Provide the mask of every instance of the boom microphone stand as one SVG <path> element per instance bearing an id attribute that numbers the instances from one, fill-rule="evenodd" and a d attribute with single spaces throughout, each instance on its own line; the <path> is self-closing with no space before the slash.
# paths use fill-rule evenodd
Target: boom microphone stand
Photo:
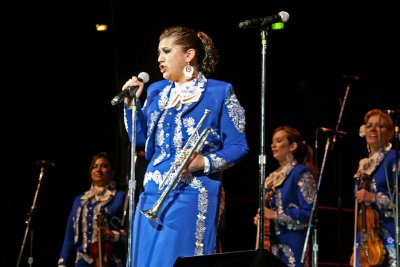
<path id="1" fill-rule="evenodd" d="M 317 220 L 315 216 L 314 216 L 317 204 L 318 195 L 322 179 L 328 152 L 330 145 L 332 151 L 336 140 L 337 136 L 343 136 L 347 134 L 338 130 L 343 114 L 344 109 L 347 99 L 350 88 L 350 80 L 357 80 L 360 78 L 357 76 L 348 76 L 344 75 L 343 77 L 347 82 L 346 90 L 343 102 L 341 108 L 336 126 L 336 130 L 331 130 L 327 128 L 319 127 L 317 131 L 321 130 L 324 132 L 334 134 L 328 136 L 326 141 L 324 154 L 320 171 L 320 175 L 319 175 L 316 194 L 314 199 L 312 208 L 307 229 L 307 232 L 304 244 L 302 253 L 301 262 L 304 263 L 311 227 L 313 228 L 314 232 L 312 251 L 312 266 L 314 267 L 318 266 L 318 254 L 317 231 Z M 317 150 L 317 137 L 316 142 L 315 150 Z M 341 205 L 341 203 L 338 204 Z"/>
<path id="2" fill-rule="evenodd" d="M 41 167 L 37 188 L 34 197 L 30 212 L 28 214 L 28 218 L 26 221 L 26 227 L 19 255 L 18 257 L 16 266 L 19 267 L 25 246 L 28 235 L 30 235 L 30 248 L 28 262 L 28 263 L 31 267 L 33 263 L 33 231 L 31 228 L 32 218 L 37 206 L 37 200 L 39 193 L 46 166 L 50 166 L 53 167 L 54 163 L 49 162 L 42 160 L 41 160 L 37 163 L 42 165 Z"/>

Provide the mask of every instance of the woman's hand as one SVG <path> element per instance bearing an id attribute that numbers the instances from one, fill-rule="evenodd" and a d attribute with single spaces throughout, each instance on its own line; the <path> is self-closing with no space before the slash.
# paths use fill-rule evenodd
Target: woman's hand
<path id="1" fill-rule="evenodd" d="M 354 256 L 354 252 L 353 252 L 350 258 L 349 264 L 352 266 L 354 266 L 353 263 L 354 265 L 354 260 L 355 260 Z"/>
<path id="2" fill-rule="evenodd" d="M 274 210 L 264 207 L 264 219 L 273 220 L 277 219 L 277 214 Z M 253 223 L 256 225 L 258 225 L 259 219 L 260 219 L 259 212 L 259 208 L 256 214 L 253 219 Z"/>
<path id="3" fill-rule="evenodd" d="M 258 209 L 257 212 L 253 218 L 253 221 L 254 225 L 258 225 L 259 219 L 260 219 L 259 212 L 260 209 Z"/>
<path id="4" fill-rule="evenodd" d="M 375 203 L 376 199 L 375 198 L 375 194 L 372 193 L 364 189 L 361 189 L 355 193 L 355 197 L 358 202 L 361 203 Z"/>
<path id="5" fill-rule="evenodd" d="M 139 98 L 143 91 L 144 85 L 144 83 L 139 80 L 136 76 L 132 76 L 132 78 L 130 79 L 123 85 L 122 90 L 128 90 L 129 87 L 137 87 L 138 89 L 136 90 L 135 97 L 137 99 Z M 128 97 L 126 97 L 124 101 L 124 103 L 128 106 L 132 105 L 131 104 L 131 99 Z"/>
<path id="6" fill-rule="evenodd" d="M 194 152 L 189 159 L 186 168 L 185 167 L 181 173 L 180 177 L 184 177 L 185 176 L 189 173 L 196 172 L 194 171 L 204 170 L 204 156 L 200 155 L 198 152 Z M 183 162 L 186 157 L 186 156 L 182 159 Z M 188 153 L 191 151 L 189 150 L 187 151 L 186 152 Z M 185 152 L 182 154 L 185 155 Z"/>
<path id="7" fill-rule="evenodd" d="M 264 218 L 266 219 L 273 220 L 277 219 L 277 215 L 276 211 L 268 208 L 264 207 Z"/>
<path id="8" fill-rule="evenodd" d="M 194 172 L 200 170 L 204 170 L 204 156 L 199 154 L 196 152 L 195 151 L 189 160 L 188 169 L 189 172 Z"/>

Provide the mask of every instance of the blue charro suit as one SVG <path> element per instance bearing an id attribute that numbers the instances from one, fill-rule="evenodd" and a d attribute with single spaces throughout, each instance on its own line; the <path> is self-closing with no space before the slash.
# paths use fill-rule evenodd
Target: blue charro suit
<path id="1" fill-rule="evenodd" d="M 136 145 L 145 146 L 146 159 L 150 160 L 146 172 L 144 180 L 144 191 L 140 196 L 135 212 L 133 227 L 132 254 L 132 266 L 172 266 L 178 257 L 210 254 L 215 252 L 219 202 L 221 192 L 222 174 L 223 170 L 241 161 L 248 154 L 248 148 L 245 131 L 245 112 L 236 97 L 231 84 L 213 79 L 208 80 L 200 73 L 196 79 L 179 86 L 167 80 L 158 81 L 150 85 L 147 91 L 147 98 L 142 109 L 138 100 L 136 107 Z M 158 224 L 144 216 L 140 211 L 151 208 L 160 196 L 158 189 L 179 153 L 191 135 L 198 135 L 207 127 L 211 127 L 211 132 L 201 149 L 200 153 L 208 158 L 210 165 L 208 171 L 198 171 L 185 176 L 175 190 L 171 191 L 159 211 L 158 218 L 163 224 Z M 125 123 L 128 134 L 132 142 L 132 110 L 129 106 L 124 108 Z M 210 112 L 197 132 L 194 131 L 207 108 Z M 168 182 L 160 189 L 165 190 Z"/>

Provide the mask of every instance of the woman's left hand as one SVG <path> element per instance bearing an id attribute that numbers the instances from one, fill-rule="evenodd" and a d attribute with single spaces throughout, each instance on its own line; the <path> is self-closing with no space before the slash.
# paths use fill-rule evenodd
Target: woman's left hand
<path id="1" fill-rule="evenodd" d="M 277 215 L 276 211 L 265 207 L 264 210 L 264 218 L 266 219 L 270 219 L 274 220 L 277 219 Z"/>
<path id="2" fill-rule="evenodd" d="M 190 158 L 189 158 L 187 166 L 183 170 L 181 174 L 181 177 L 183 177 L 187 175 L 187 173 L 190 173 L 201 170 L 204 170 L 204 156 L 200 155 L 198 152 L 194 152 Z"/>
<path id="3" fill-rule="evenodd" d="M 355 195 L 356 200 L 360 203 L 374 203 L 375 201 L 375 194 L 372 193 L 367 190 L 363 189 L 362 189 L 358 191 L 357 191 Z"/>

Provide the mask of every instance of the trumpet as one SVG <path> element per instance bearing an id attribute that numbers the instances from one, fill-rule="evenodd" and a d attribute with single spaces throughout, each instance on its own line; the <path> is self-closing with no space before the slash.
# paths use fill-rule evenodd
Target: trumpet
<path id="1" fill-rule="evenodd" d="M 205 119 L 209 114 L 211 110 L 205 109 L 204 113 L 193 132 L 193 133 L 189 138 L 184 146 L 181 150 L 181 153 L 177 155 L 177 157 L 175 161 L 169 170 L 166 176 L 166 177 L 159 186 L 158 193 L 160 193 L 166 182 L 170 180 L 171 175 L 175 172 L 176 172 L 177 166 L 179 164 L 184 160 L 185 153 L 190 145 L 194 143 L 196 136 L 198 141 L 199 137 L 198 136 L 198 132 Z"/>
<path id="2" fill-rule="evenodd" d="M 211 128 L 205 128 L 202 132 L 189 152 L 184 154 L 185 156 L 182 162 L 182 157 L 178 156 L 178 163 L 174 162 L 173 166 L 170 169 L 164 181 L 169 180 L 171 174 L 174 174 L 169 184 L 162 193 L 159 198 L 152 207 L 146 210 L 141 210 L 141 213 L 151 220 L 156 221 L 160 224 L 162 223 L 158 219 L 158 215 L 159 211 L 167 196 L 168 196 L 172 189 L 175 189 L 180 179 L 180 175 L 189 162 L 189 160 L 194 153 L 199 151 L 202 146 L 205 142 L 207 138 L 211 131 Z M 196 129 L 200 127 L 198 126 L 203 122 L 204 118 L 208 115 L 210 111 L 206 110 Z M 192 141 L 191 137 L 196 134 L 194 133 L 188 140 L 184 147 L 187 147 Z M 179 168 L 175 171 L 176 166 L 180 163 Z"/>

